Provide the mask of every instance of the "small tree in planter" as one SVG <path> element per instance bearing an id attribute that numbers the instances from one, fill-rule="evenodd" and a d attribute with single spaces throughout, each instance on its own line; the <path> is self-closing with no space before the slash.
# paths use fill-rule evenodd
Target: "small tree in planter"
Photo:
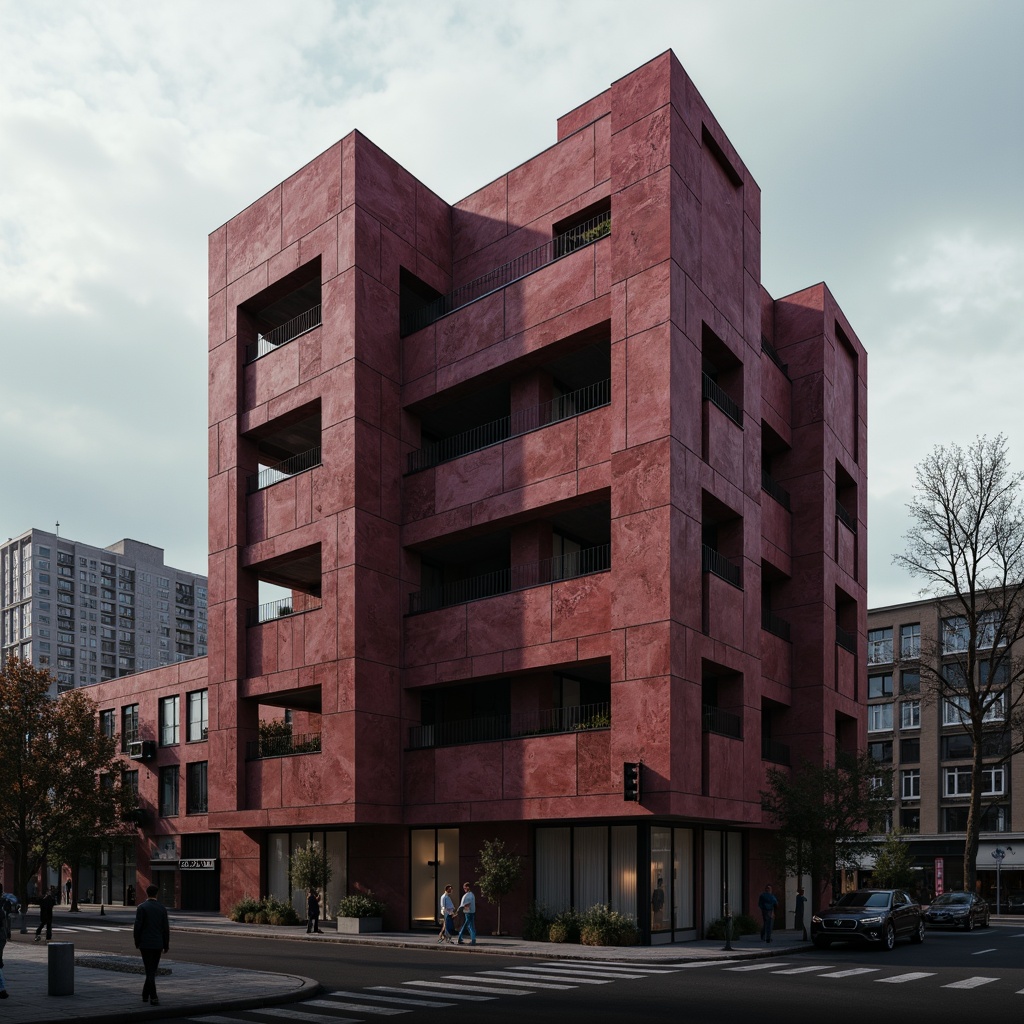
<path id="1" fill-rule="evenodd" d="M 502 898 L 510 893 L 520 881 L 523 869 L 521 857 L 507 850 L 503 841 L 499 839 L 485 841 L 479 853 L 480 862 L 477 867 L 478 876 L 476 884 L 480 887 L 482 895 L 497 907 L 497 934 L 501 935 L 500 915 Z"/>
<path id="2" fill-rule="evenodd" d="M 340 900 L 337 913 L 337 924 L 339 932 L 358 934 L 371 931 L 380 931 L 383 917 L 386 911 L 386 904 L 367 889 L 362 890 L 344 897 Z"/>
<path id="3" fill-rule="evenodd" d="M 332 869 L 320 844 L 309 840 L 305 846 L 296 848 L 290 859 L 290 869 L 292 885 L 305 891 L 313 889 L 323 894 L 332 877 Z"/>

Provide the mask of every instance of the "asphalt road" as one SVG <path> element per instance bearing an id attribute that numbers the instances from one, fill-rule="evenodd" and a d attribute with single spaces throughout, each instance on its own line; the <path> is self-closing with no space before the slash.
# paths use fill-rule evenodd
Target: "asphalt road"
<path id="1" fill-rule="evenodd" d="M 485 1021 L 492 1024 L 563 1024 L 567 1021 L 607 1024 L 642 1021 L 694 1024 L 823 1024 L 860 1024 L 881 1020 L 907 1024 L 934 1024 L 953 1018 L 996 1022 L 1019 1020 L 1024 1012 L 1024 923 L 1019 927 L 995 927 L 972 932 L 929 932 L 922 946 L 901 942 L 891 954 L 844 946 L 770 959 L 732 962 L 676 961 L 670 964 L 608 966 L 501 956 L 440 947 L 422 950 L 364 947 L 186 933 L 172 935 L 172 958 L 305 975 L 319 980 L 326 991 L 314 1000 L 286 1007 L 280 1017 L 273 1009 L 181 1018 L 190 1022 L 296 1020 L 335 1024 L 342 1021 L 379 1021 L 399 1014 L 409 1024 L 431 1024 Z M 77 933 L 76 948 L 131 952 L 129 933 Z M 491 995 L 486 1001 L 465 997 Z"/>

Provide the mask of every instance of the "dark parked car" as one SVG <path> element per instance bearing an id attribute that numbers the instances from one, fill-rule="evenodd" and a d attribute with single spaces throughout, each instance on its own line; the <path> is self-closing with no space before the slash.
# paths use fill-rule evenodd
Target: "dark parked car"
<path id="1" fill-rule="evenodd" d="M 924 915 L 925 924 L 929 927 L 962 927 L 970 931 L 976 926 L 985 927 L 989 926 L 990 912 L 988 903 L 976 894 L 967 891 L 944 893 L 936 897 L 929 906 Z"/>
<path id="2" fill-rule="evenodd" d="M 817 948 L 827 948 L 834 941 L 854 941 L 891 950 L 898 937 L 907 937 L 914 943 L 923 942 L 925 929 L 920 904 L 902 889 L 865 889 L 844 894 L 826 910 L 811 917 L 811 937 Z"/>
<path id="3" fill-rule="evenodd" d="M 1010 893 L 1006 899 L 1001 903 L 1001 910 L 1006 913 L 1024 913 L 1024 892 L 1018 891 Z"/>

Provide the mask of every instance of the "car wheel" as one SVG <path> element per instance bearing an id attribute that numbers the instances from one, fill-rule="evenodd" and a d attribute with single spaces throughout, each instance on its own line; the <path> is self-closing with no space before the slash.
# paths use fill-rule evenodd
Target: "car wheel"
<path id="1" fill-rule="evenodd" d="M 925 935 L 925 926 L 923 920 L 919 920 L 917 927 L 911 936 L 911 942 L 917 944 L 923 943 Z"/>
<path id="2" fill-rule="evenodd" d="M 827 949 L 831 946 L 830 940 L 819 936 L 816 936 L 813 941 L 815 947 L 819 949 Z"/>
<path id="3" fill-rule="evenodd" d="M 883 947 L 886 951 L 890 951 L 894 948 L 896 940 L 896 933 L 894 925 L 891 922 L 886 926 L 883 938 Z"/>
<path id="4" fill-rule="evenodd" d="M 989 927 L 990 923 L 990 915 L 988 911 L 986 911 L 983 923 L 983 927 Z"/>
<path id="5" fill-rule="evenodd" d="M 973 912 L 969 912 L 964 925 L 966 931 L 973 931 L 974 927 L 974 919 Z"/>

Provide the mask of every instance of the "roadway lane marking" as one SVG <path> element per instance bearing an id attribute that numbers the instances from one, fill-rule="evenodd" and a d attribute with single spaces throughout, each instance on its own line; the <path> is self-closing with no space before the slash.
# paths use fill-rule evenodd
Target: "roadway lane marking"
<path id="1" fill-rule="evenodd" d="M 908 973 L 880 979 L 875 979 L 876 983 L 891 983 L 896 984 L 918 980 L 925 978 L 934 976 L 935 972 L 908 972 Z"/>
<path id="2" fill-rule="evenodd" d="M 728 971 L 744 972 L 749 971 L 756 971 L 770 969 L 779 966 L 788 966 L 784 963 L 780 964 L 776 961 L 771 961 L 741 966 L 724 968 Z"/>
<path id="3" fill-rule="evenodd" d="M 579 986 L 571 984 L 555 984 L 545 975 L 543 980 L 531 980 L 531 976 L 503 974 L 498 971 L 480 972 L 488 976 L 484 979 L 491 984 L 504 984 L 542 989 L 563 990 L 570 990 Z M 460 976 L 450 975 L 444 977 L 459 981 L 479 981 L 479 976 Z"/>
<path id="4" fill-rule="evenodd" d="M 679 968 L 660 968 L 640 966 L 624 962 L 617 962 L 603 961 L 597 962 L 567 961 L 572 968 L 581 968 L 590 970 L 617 969 L 625 969 L 646 974 L 663 974 L 676 973 Z M 547 962 L 537 966 L 552 967 L 565 966 L 567 960 Z"/>
<path id="5" fill-rule="evenodd" d="M 975 976 L 958 982 L 949 984 L 942 986 L 943 988 L 960 989 L 973 989 L 999 980 L 1000 979 Z"/>
<path id="6" fill-rule="evenodd" d="M 718 959 L 720 960 L 710 960 L 682 963 L 671 965 L 678 969 L 683 969 L 696 968 L 708 966 L 720 966 L 723 962 L 727 963 L 732 961 Z"/>
<path id="7" fill-rule="evenodd" d="M 644 975 L 617 970 L 610 970 L 594 969 L 583 972 L 593 977 L 607 978 L 615 980 L 644 978 Z M 527 968 L 514 967 L 510 970 L 537 970 L 554 975 L 560 974 L 576 976 L 576 969 L 572 967 L 563 967 L 539 965 Z"/>
<path id="8" fill-rule="evenodd" d="M 270 1008 L 266 1009 L 254 1009 L 246 1011 L 260 1015 L 295 1020 L 301 1020 L 317 1022 L 317 1024 L 324 1024 L 325 1015 L 310 1013 L 282 1008 Z M 359 1018 L 331 1018 L 348 1024 L 358 1024 Z"/>
<path id="9" fill-rule="evenodd" d="M 443 998 L 461 1001 L 492 1001 L 494 997 L 490 996 L 471 995 L 450 993 L 443 993 Z M 409 989 L 390 986 L 371 986 L 372 991 L 391 992 L 404 995 L 411 994 Z M 423 982 L 408 982 L 403 984 L 414 985 L 421 984 L 445 988 L 442 984 Z M 434 992 L 418 993 L 427 997 L 434 997 Z"/>
<path id="10" fill-rule="evenodd" d="M 492 996 L 501 995 L 523 995 L 534 994 L 532 990 L 524 990 L 483 987 L 477 984 L 469 985 L 450 985 L 445 982 L 414 981 L 402 984 L 444 989 L 446 998 L 449 990 L 487 994 Z"/>
<path id="11" fill-rule="evenodd" d="M 391 996 L 384 996 L 355 991 L 335 991 L 324 994 L 332 998 L 339 997 L 362 999 L 381 1002 L 427 1007 L 450 1007 L 456 1005 L 455 1003 L 435 1001 L 408 999 L 403 999 Z"/>
<path id="12" fill-rule="evenodd" d="M 522 968 L 510 967 L 505 972 L 493 971 L 484 971 L 479 973 L 483 975 L 502 974 L 507 978 L 531 979 L 535 981 L 569 984 L 574 987 L 578 985 L 601 985 L 610 984 L 613 979 L 586 977 L 577 977 L 571 974 L 531 973 L 529 968 Z"/>
<path id="13" fill-rule="evenodd" d="M 338 1001 L 328 998 L 314 1000 L 304 1000 L 302 1005 L 311 1006 L 316 1006 L 333 1009 L 351 1010 L 369 1014 L 384 1015 L 396 1015 L 411 1012 L 410 1010 L 392 1007 L 385 1007 Z M 323 1014 L 316 1019 L 323 1020 Z"/>
<path id="14" fill-rule="evenodd" d="M 851 969 L 820 975 L 820 977 L 827 978 L 841 978 L 876 972 L 881 969 L 875 968 L 859 968 L 857 969 Z"/>
<path id="15" fill-rule="evenodd" d="M 979 955 L 991 952 L 998 951 L 995 947 L 976 951 L 970 955 Z"/>
<path id="16" fill-rule="evenodd" d="M 196 1024 L 239 1024 L 239 1019 L 230 1017 L 216 1015 L 197 1018 L 186 1018 Z M 356 1019 L 348 1018 L 335 1018 L 339 1024 L 354 1024 Z"/>
<path id="17" fill-rule="evenodd" d="M 794 975 L 816 971 L 831 970 L 833 965 L 813 965 L 772 972 L 783 975 Z"/>

